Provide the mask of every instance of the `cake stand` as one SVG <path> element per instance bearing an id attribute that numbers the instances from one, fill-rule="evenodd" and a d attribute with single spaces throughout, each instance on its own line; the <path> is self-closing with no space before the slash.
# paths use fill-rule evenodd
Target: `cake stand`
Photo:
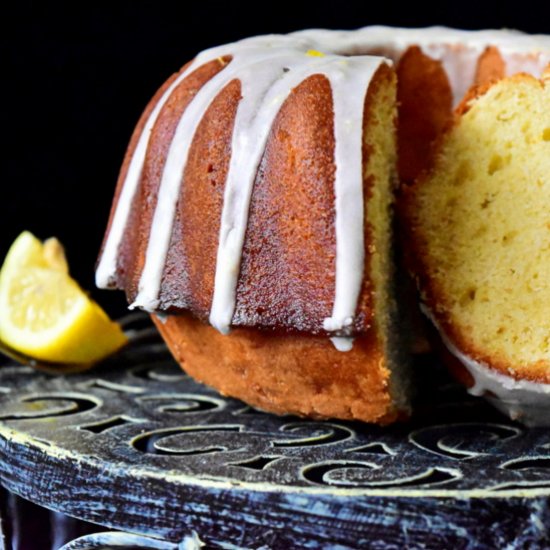
<path id="1" fill-rule="evenodd" d="M 159 342 L 133 347 L 91 372 L 67 376 L 53 376 L 9 363 L 0 369 L 0 483 L 14 497 L 87 523 L 90 533 L 65 544 L 64 548 L 276 548 L 392 549 L 415 548 L 548 548 L 550 519 L 550 430 L 526 428 L 511 422 L 452 382 L 430 357 L 419 358 L 415 367 L 420 379 L 414 417 L 409 422 L 385 428 L 343 421 L 317 421 L 267 414 L 220 395 L 183 374 Z"/>

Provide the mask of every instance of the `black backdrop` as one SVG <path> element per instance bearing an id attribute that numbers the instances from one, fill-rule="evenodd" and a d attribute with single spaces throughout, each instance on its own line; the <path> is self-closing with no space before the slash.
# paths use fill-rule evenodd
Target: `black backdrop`
<path id="1" fill-rule="evenodd" d="M 124 303 L 121 295 L 93 290 L 93 270 L 108 214 L 120 162 L 133 127 L 147 101 L 162 82 L 201 49 L 255 34 L 287 32 L 309 27 L 352 28 L 372 24 L 415 26 L 441 24 L 463 28 L 514 28 L 537 33 L 550 33 L 549 2 L 538 2 L 534 10 L 523 10 L 524 2 L 507 6 L 500 2 L 484 7 L 481 3 L 445 2 L 431 9 L 412 2 L 398 6 L 385 0 L 354 2 L 333 1 L 232 3 L 199 1 L 194 5 L 190 2 L 74 2 L 63 5 L 58 2 L 21 2 L 0 12 L 0 29 L 2 98 L 0 139 L 2 143 L 0 256 L 4 255 L 10 243 L 21 230 L 29 229 L 42 238 L 55 234 L 65 243 L 74 276 L 116 315 L 122 311 Z"/>

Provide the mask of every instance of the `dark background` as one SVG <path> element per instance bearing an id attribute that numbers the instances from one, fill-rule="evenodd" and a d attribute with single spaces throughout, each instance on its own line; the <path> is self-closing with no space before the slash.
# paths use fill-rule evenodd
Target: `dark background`
<path id="1" fill-rule="evenodd" d="M 308 2 L 258 2 L 254 4 L 213 2 L 103 2 L 45 3 L 22 2 L 0 11 L 0 33 L 2 97 L 0 138 L 2 143 L 0 256 L 4 255 L 11 241 L 24 229 L 29 229 L 42 239 L 55 234 L 65 244 L 74 277 L 114 314 L 118 316 L 125 306 L 121 294 L 93 290 L 94 266 L 107 218 L 120 163 L 133 127 L 146 103 L 161 83 L 196 53 L 204 48 L 256 34 L 281 33 L 312 27 L 351 28 L 374 24 L 405 26 L 447 25 L 466 29 L 507 27 L 538 33 L 550 33 L 550 2 L 541 2 L 532 10 L 524 3 L 482 5 L 462 2 L 444 3 L 433 9 L 411 1 L 403 6 L 384 0 L 380 2 L 316 1 Z"/>

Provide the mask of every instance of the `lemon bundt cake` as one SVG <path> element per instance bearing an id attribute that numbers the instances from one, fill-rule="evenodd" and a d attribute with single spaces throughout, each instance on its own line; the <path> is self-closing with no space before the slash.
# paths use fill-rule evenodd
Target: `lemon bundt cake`
<path id="1" fill-rule="evenodd" d="M 474 83 L 492 80 L 494 72 L 524 70 L 538 77 L 550 58 L 550 39 L 500 31 L 463 32 L 440 28 L 414 30 L 370 27 L 356 31 L 304 31 L 288 35 L 255 37 L 202 52 L 161 88 L 146 109 L 131 140 L 121 172 L 97 271 L 98 287 L 124 289 L 132 306 L 149 310 L 176 358 L 193 377 L 265 410 L 313 416 L 350 418 L 385 424 L 409 412 L 406 366 L 399 356 L 401 331 L 396 328 L 395 279 L 392 257 L 392 203 L 397 180 L 396 159 L 400 179 L 410 182 L 434 163 L 432 147 L 452 118 L 452 107 Z"/>
<path id="2" fill-rule="evenodd" d="M 549 423 L 550 383 L 550 80 L 519 74 L 474 91 L 459 108 L 456 122 L 445 136 L 432 170 L 404 192 L 410 240 L 414 258 L 411 263 L 418 280 L 427 313 L 437 326 L 449 349 L 467 369 L 467 382 L 474 394 L 488 394 L 497 406 L 527 423 Z"/>

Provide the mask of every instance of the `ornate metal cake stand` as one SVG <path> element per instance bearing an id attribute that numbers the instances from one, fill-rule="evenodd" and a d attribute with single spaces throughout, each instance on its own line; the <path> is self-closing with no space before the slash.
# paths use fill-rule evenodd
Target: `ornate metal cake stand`
<path id="1" fill-rule="evenodd" d="M 10 491 L 41 506 L 112 529 L 126 532 L 88 536 L 68 544 L 66 548 L 130 547 L 135 548 L 262 548 L 455 548 L 548 548 L 550 519 L 550 430 L 525 428 L 506 420 L 481 400 L 468 397 L 428 358 L 419 360 L 416 369 L 422 379 L 414 417 L 408 423 L 385 428 L 339 421 L 315 421 L 264 414 L 200 385 L 182 373 L 161 344 L 150 344 L 129 350 L 93 372 L 68 376 L 50 376 L 19 365 L 0 368 L 0 482 Z"/>

